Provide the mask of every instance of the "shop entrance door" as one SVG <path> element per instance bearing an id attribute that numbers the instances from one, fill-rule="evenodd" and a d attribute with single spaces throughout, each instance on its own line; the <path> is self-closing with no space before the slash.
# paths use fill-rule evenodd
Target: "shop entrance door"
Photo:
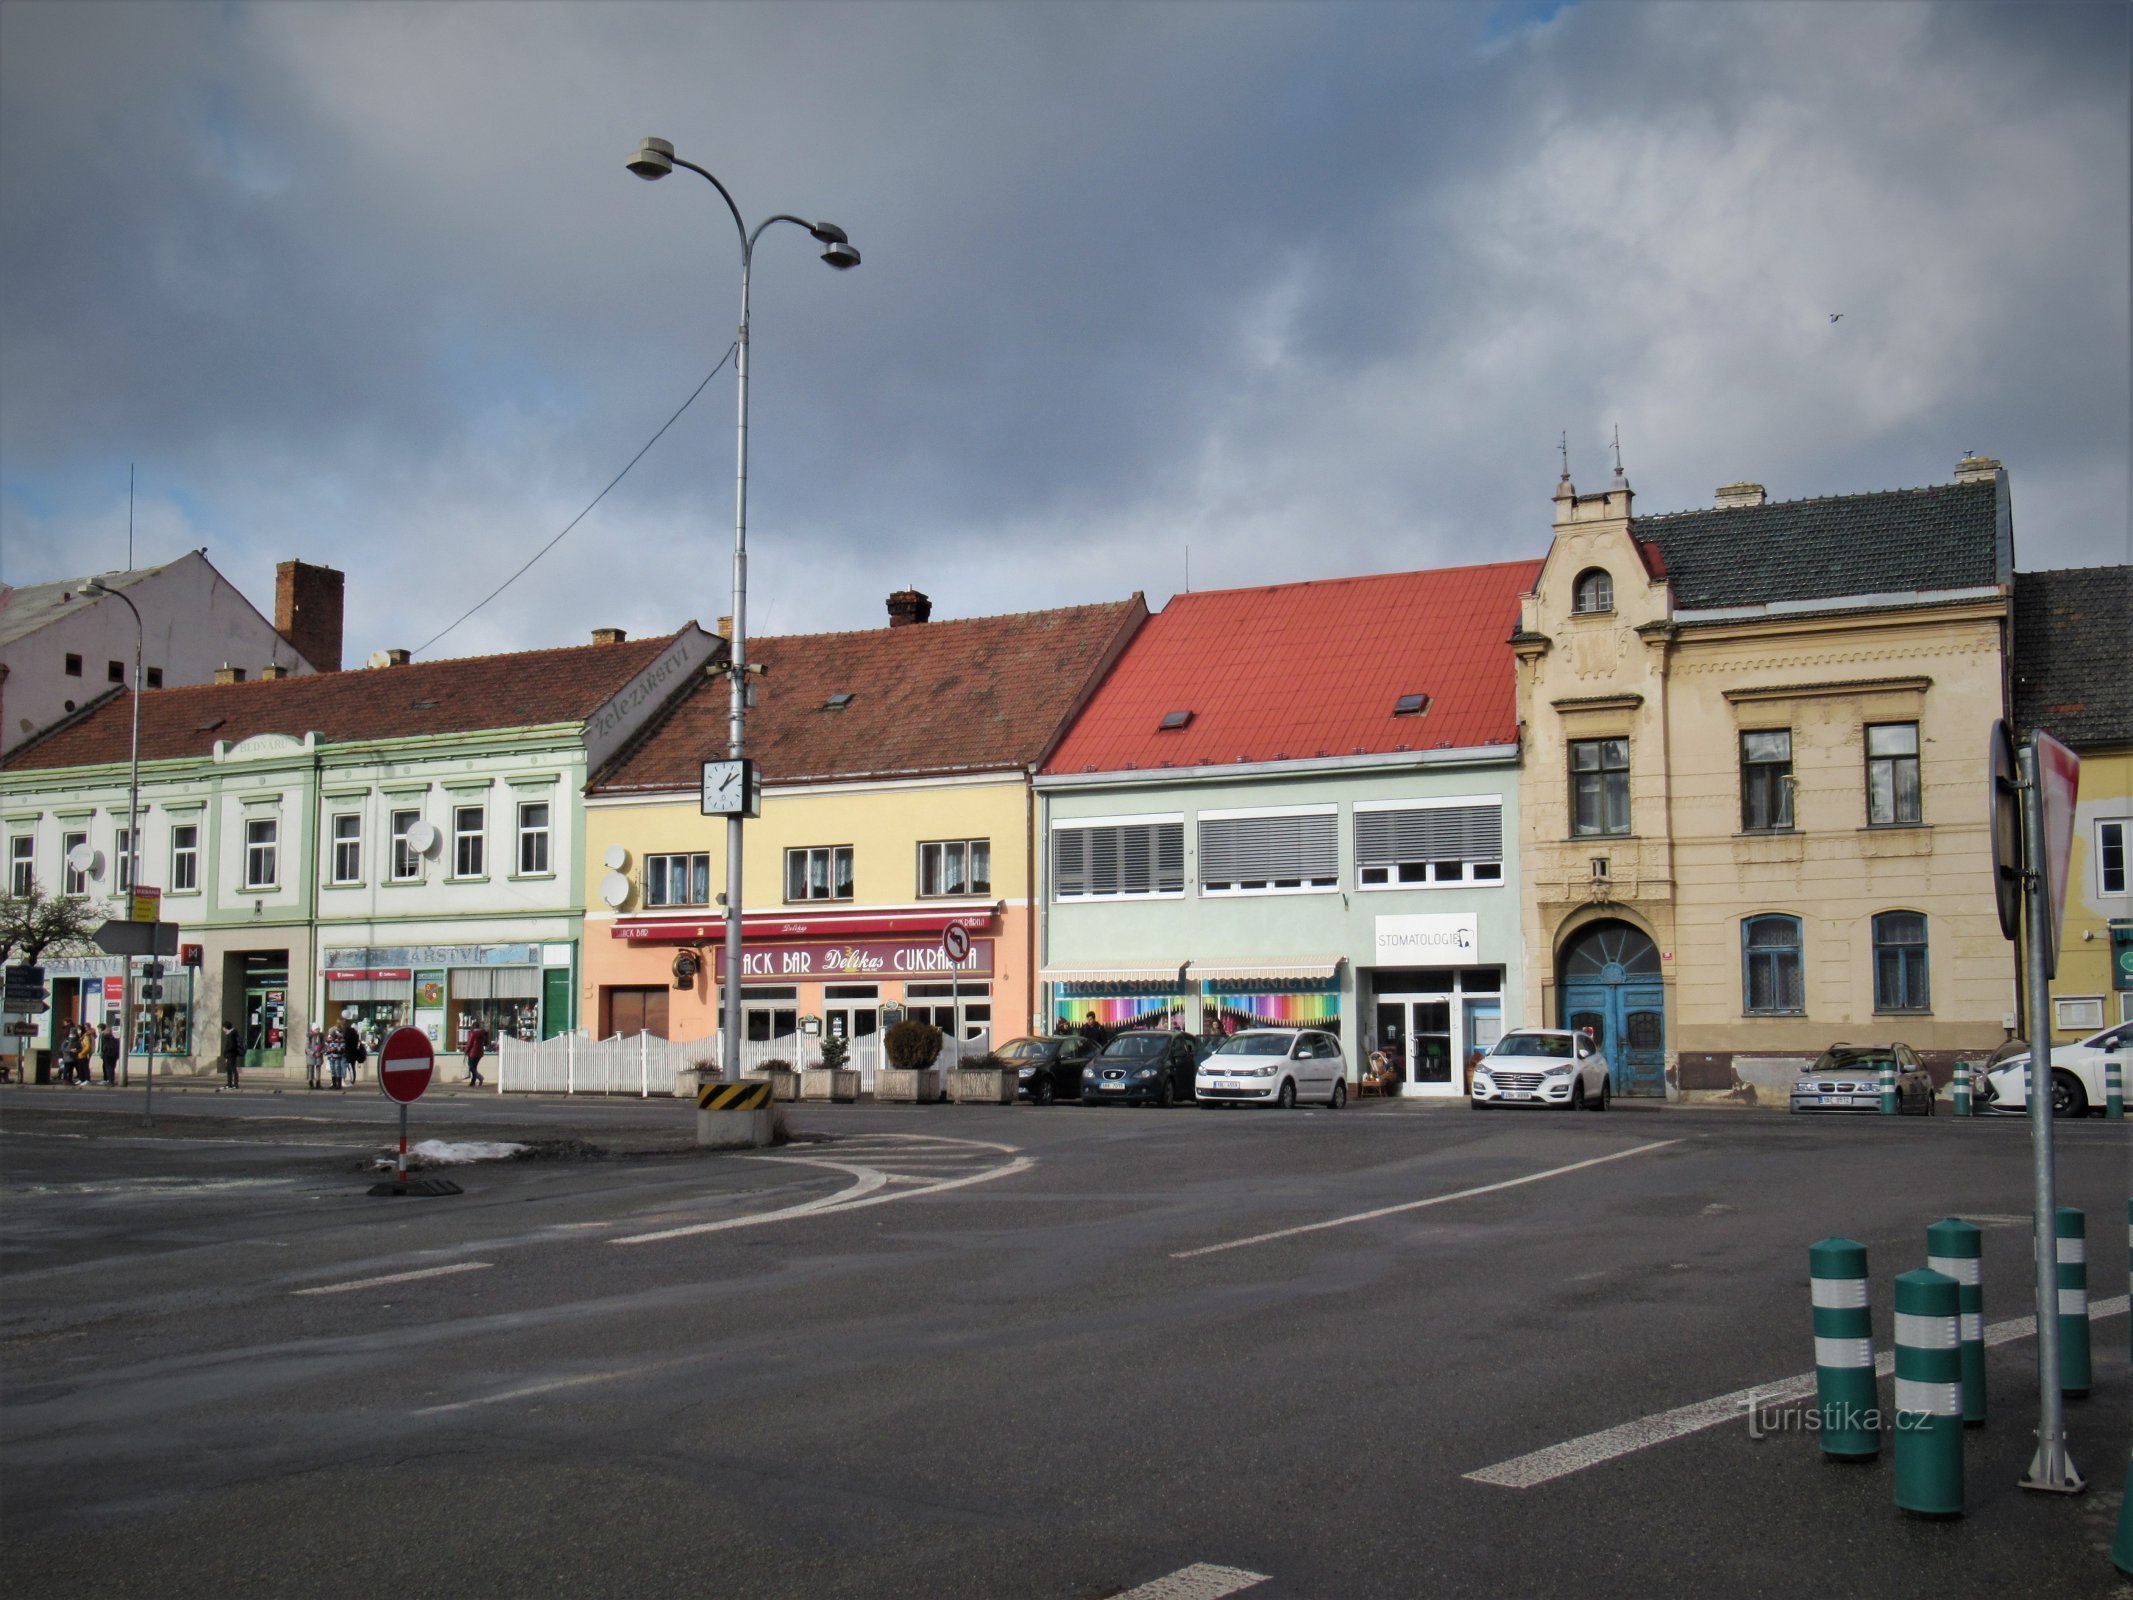
<path id="1" fill-rule="evenodd" d="M 1606 921 L 1581 930 L 1565 948 L 1560 966 L 1562 1026 L 1589 1031 L 1608 1059 L 1611 1085 L 1616 1095 L 1656 1097 L 1664 1095 L 1664 988 L 1658 951 L 1649 938 L 1626 922 Z"/>
<path id="2" fill-rule="evenodd" d="M 1376 1010 L 1378 1046 L 1390 1052 L 1402 1073 L 1401 1093 L 1416 1096 L 1448 1096 L 1463 1093 L 1463 1083 L 1454 1071 L 1450 997 L 1380 998 Z"/>
<path id="3" fill-rule="evenodd" d="M 844 1040 L 849 1047 L 847 1065 L 861 1073 L 861 1090 L 871 1092 L 880 1061 L 879 1010 L 875 1004 L 833 1004 L 826 1007 L 824 1015 L 825 1036 Z"/>

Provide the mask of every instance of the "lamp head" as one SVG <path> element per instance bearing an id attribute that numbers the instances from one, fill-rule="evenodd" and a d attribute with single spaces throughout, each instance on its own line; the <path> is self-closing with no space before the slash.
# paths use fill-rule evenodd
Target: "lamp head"
<path id="1" fill-rule="evenodd" d="M 674 147 L 670 141 L 646 135 L 641 141 L 637 152 L 626 164 L 629 171 L 648 181 L 663 177 L 673 170 Z"/>
<path id="2" fill-rule="evenodd" d="M 846 270 L 861 264 L 860 252 L 847 242 L 839 241 L 828 244 L 821 254 L 821 258 L 835 269 Z"/>
<path id="3" fill-rule="evenodd" d="M 808 230 L 817 241 L 826 245 L 848 243 L 848 235 L 841 227 L 831 222 L 819 220 L 808 225 Z"/>

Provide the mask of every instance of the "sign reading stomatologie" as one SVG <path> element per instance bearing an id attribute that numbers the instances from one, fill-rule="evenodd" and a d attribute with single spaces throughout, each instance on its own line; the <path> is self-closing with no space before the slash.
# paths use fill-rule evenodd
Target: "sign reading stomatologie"
<path id="1" fill-rule="evenodd" d="M 1379 966 L 1465 966 L 1478 960 L 1478 915 L 1469 913 L 1382 915 L 1375 918 L 1375 964 Z"/>
<path id="2" fill-rule="evenodd" d="M 928 975 L 990 975 L 994 940 L 971 940 L 965 960 L 952 966 L 938 944 L 875 941 L 823 944 L 746 944 L 742 953 L 745 979 L 776 977 L 821 978 Z M 714 949 L 711 962 L 715 979 L 723 979 L 723 955 Z"/>

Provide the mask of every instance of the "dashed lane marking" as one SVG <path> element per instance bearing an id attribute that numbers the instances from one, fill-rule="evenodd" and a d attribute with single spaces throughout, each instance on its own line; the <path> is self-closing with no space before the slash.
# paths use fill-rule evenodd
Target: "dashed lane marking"
<path id="1" fill-rule="evenodd" d="M 1124 1592 L 1116 1600 L 1218 1600 L 1270 1580 L 1270 1575 L 1204 1563 L 1197 1563 Z"/>
<path id="2" fill-rule="evenodd" d="M 423 1279 L 488 1269 L 493 1263 L 486 1262 L 462 1262 L 447 1265 L 295 1290 L 293 1294 L 303 1296 L 335 1294 Z"/>
<path id="3" fill-rule="evenodd" d="M 1642 1418 L 1464 1474 L 1470 1480 L 1515 1489 L 1528 1489 L 1649 1447 L 1748 1416 L 1749 1407 L 1775 1406 L 1812 1397 L 1816 1391 L 1816 1376 L 1812 1371 Z M 2035 1317 L 2025 1316 L 1987 1325 L 1982 1340 L 1988 1347 L 2035 1336 Z M 2128 1296 L 2090 1302 L 2091 1321 L 2126 1314 Z M 1883 1350 L 1875 1361 L 1877 1376 L 1886 1377 L 1894 1371 L 1893 1351 Z"/>
<path id="4" fill-rule="evenodd" d="M 1684 1142 L 1678 1138 L 1640 1145 L 1626 1150 L 1503 1181 L 1339 1217 L 1172 1253 L 1172 1259 L 1184 1260 L 1454 1202 L 1525 1185 L 1661 1149 Z"/>

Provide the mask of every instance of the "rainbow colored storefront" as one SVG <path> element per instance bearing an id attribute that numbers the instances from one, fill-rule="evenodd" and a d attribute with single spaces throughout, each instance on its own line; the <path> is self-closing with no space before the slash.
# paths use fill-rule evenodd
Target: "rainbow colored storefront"
<path id="1" fill-rule="evenodd" d="M 1079 1027 L 1092 1017 L 1109 1033 L 1139 1029 L 1175 1030 L 1189 1027 L 1191 990 L 1179 981 L 1177 968 L 1143 976 L 1128 973 L 1096 974 L 1051 983 L 1053 1029 Z"/>
<path id="2" fill-rule="evenodd" d="M 1178 968 L 1054 969 L 1043 974 L 1050 984 L 1052 1027 L 1078 1027 L 1092 1017 L 1110 1032 L 1137 1029 L 1175 1029 L 1210 1034 L 1266 1027 L 1315 1027 L 1340 1032 L 1343 1013 L 1339 961 L 1301 965 L 1280 964 L 1258 967 L 1224 965 L 1196 971 L 1192 962 Z"/>

